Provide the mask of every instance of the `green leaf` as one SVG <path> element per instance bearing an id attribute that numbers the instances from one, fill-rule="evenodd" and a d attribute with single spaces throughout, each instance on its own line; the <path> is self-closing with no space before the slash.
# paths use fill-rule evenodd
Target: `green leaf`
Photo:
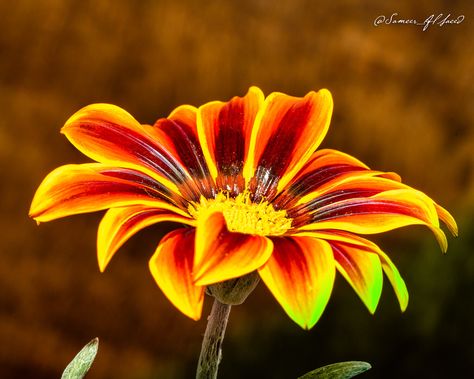
<path id="1" fill-rule="evenodd" d="M 82 379 L 86 375 L 90 368 L 97 354 L 99 341 L 98 338 L 95 338 L 86 345 L 81 350 L 68 365 L 62 374 L 61 379 Z"/>
<path id="2" fill-rule="evenodd" d="M 324 366 L 312 371 L 307 373 L 297 379 L 348 379 L 353 377 L 370 369 L 371 367 L 370 363 L 359 361 L 349 361 L 347 362 L 341 362 Z"/>

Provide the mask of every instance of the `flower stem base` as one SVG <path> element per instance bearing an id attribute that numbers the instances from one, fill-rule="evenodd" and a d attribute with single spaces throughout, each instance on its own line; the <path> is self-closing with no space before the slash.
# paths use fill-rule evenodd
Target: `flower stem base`
<path id="1" fill-rule="evenodd" d="M 224 304 L 234 305 L 238 305 L 242 304 L 256 287 L 260 280 L 260 275 L 255 271 L 253 272 L 238 278 L 228 280 L 211 285 L 207 287 L 207 293 L 215 298 Z"/>

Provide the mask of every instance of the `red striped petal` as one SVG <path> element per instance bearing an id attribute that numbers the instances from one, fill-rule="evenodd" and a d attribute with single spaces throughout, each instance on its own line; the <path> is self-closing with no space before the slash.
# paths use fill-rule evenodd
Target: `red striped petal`
<path id="1" fill-rule="evenodd" d="M 196 188 L 193 200 L 198 200 L 201 194 L 209 198 L 214 192 L 214 185 L 198 139 L 196 123 L 196 118 L 197 108 L 188 105 L 184 105 L 175 109 L 168 118 L 159 119 L 153 127 L 148 127 L 147 131 L 168 151 L 175 157 L 186 170 L 189 176 L 189 180 L 193 181 Z"/>
<path id="2" fill-rule="evenodd" d="M 313 190 L 308 189 L 306 195 L 296 200 L 296 206 L 287 210 L 290 217 L 297 219 L 300 215 L 303 221 L 308 214 L 315 211 L 327 205 L 333 204 L 339 201 L 360 198 L 365 198 L 387 191 L 401 189 L 413 190 L 412 188 L 399 182 L 379 176 L 386 174 L 382 172 L 368 170 L 361 172 L 349 172 L 341 174 L 336 178 L 328 181 Z M 300 220 L 296 220 L 295 225 L 299 224 Z M 286 205 L 294 204 L 294 201 Z"/>
<path id="3" fill-rule="evenodd" d="M 219 188 L 235 194 L 240 193 L 246 187 L 242 174 L 243 167 L 247 156 L 252 129 L 256 115 L 263 102 L 263 93 L 256 87 L 251 87 L 245 97 L 234 97 L 228 102 L 210 102 L 200 107 L 198 114 L 198 134 L 212 175 L 216 180 Z"/>
<path id="4" fill-rule="evenodd" d="M 300 227 L 299 230 L 311 230 L 334 229 L 363 234 L 371 234 L 378 233 L 409 225 L 427 225 L 433 232 L 444 252 L 447 248 L 447 240 L 443 232 L 439 227 L 438 216 L 433 201 L 419 191 L 403 189 L 387 191 L 369 197 L 343 200 L 321 207 L 311 214 L 308 224 Z"/>
<path id="5" fill-rule="evenodd" d="M 322 90 L 317 93 L 311 92 L 302 98 L 293 97 L 280 93 L 272 93 L 266 99 L 256 118 L 252 133 L 248 156 L 244 170 L 244 177 L 249 181 L 252 177 L 251 188 L 257 199 L 264 197 L 271 198 L 289 182 L 305 164 L 322 141 L 328 129 L 333 107 L 331 94 L 326 90 Z"/>
<path id="6" fill-rule="evenodd" d="M 377 245 L 370 241 L 354 234 L 341 231 L 331 230 L 322 230 L 315 232 L 305 232 L 300 235 L 328 240 L 332 244 L 337 243 L 355 246 L 362 251 L 366 251 L 378 255 L 384 272 L 391 284 L 394 290 L 399 302 L 401 310 L 404 312 L 408 304 L 409 295 L 406 285 L 397 268 L 390 259 Z"/>
<path id="7" fill-rule="evenodd" d="M 99 267 L 102 273 L 117 250 L 131 237 L 141 230 L 149 226 L 157 223 L 166 221 L 183 223 L 192 226 L 195 224 L 195 220 L 170 211 L 166 209 L 161 209 L 151 208 L 147 206 L 138 205 L 111 209 L 106 212 L 98 228 L 97 247 L 97 252 Z"/>
<path id="8" fill-rule="evenodd" d="M 165 236 L 160 243 L 154 255 L 150 260 L 149 265 L 150 270 L 156 282 L 165 295 L 177 309 L 187 316 L 194 320 L 198 320 L 201 315 L 204 297 L 204 287 L 198 286 L 193 283 L 192 277 L 192 273 L 194 250 L 195 228 L 183 228 L 174 231 Z"/>
<path id="9" fill-rule="evenodd" d="M 138 171 L 127 169 L 120 169 L 99 164 L 83 164 L 79 165 L 65 165 L 54 170 L 43 180 L 36 192 L 30 210 L 30 216 L 39 222 L 43 222 L 71 215 L 96 211 L 114 207 L 143 204 L 148 204 L 152 207 L 168 209 L 186 216 L 187 214 L 172 204 L 171 195 L 168 189 L 153 179 Z"/>
<path id="10" fill-rule="evenodd" d="M 282 191 L 272 203 L 281 208 L 288 208 L 295 204 L 300 198 L 310 192 L 314 191 L 324 184 L 335 179 L 348 172 L 356 172 L 367 171 L 370 169 L 361 162 L 351 156 L 335 150 L 327 149 L 323 149 L 315 152 L 305 165 Z"/>
<path id="11" fill-rule="evenodd" d="M 178 160 L 147 132 L 147 128 L 142 126 L 128 113 L 119 107 L 107 104 L 92 104 L 75 113 L 65 124 L 62 131 L 75 147 L 87 156 L 99 162 L 112 165 L 134 169 L 145 173 L 174 191 L 178 193 L 178 186 L 187 180 L 186 173 Z"/>
<path id="12" fill-rule="evenodd" d="M 320 318 L 330 297 L 335 275 L 335 267 L 333 255 L 330 245 L 325 241 L 310 237 L 279 237 L 272 238 L 274 249 L 272 256 L 263 267 L 259 269 L 259 274 L 264 282 L 291 319 L 303 328 L 308 329 L 312 328 Z"/>
<path id="13" fill-rule="evenodd" d="M 196 233 L 196 248 L 193 275 L 195 282 L 200 285 L 206 285 L 215 283 L 242 276 L 254 271 L 264 264 L 270 256 L 273 248 L 270 240 L 265 237 L 238 233 L 228 231 L 226 225 L 224 217 L 220 212 L 213 212 L 199 218 Z"/>

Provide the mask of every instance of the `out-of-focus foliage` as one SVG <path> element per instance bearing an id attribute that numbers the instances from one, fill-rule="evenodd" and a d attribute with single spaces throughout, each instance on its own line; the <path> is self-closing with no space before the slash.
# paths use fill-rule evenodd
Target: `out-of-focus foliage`
<path id="1" fill-rule="evenodd" d="M 83 379 L 89 370 L 97 354 L 99 341 L 97 337 L 83 347 L 79 352 L 67 366 L 62 375 L 60 379 Z"/>
<path id="2" fill-rule="evenodd" d="M 332 364 L 319 368 L 308 373 L 298 378 L 299 379 L 349 379 L 358 375 L 370 369 L 371 365 L 366 362 L 354 361 L 350 361 L 348 362 L 343 362 Z"/>
<path id="3" fill-rule="evenodd" d="M 472 366 L 473 348 L 474 208 L 473 3 L 469 1 L 394 2 L 367 1 L 259 0 L 225 1 L 19 0 L 0 2 L 0 163 L 2 178 L 0 190 L 0 378 L 55 378 L 85 339 L 95 334 L 101 338 L 101 351 L 88 378 L 142 379 L 153 378 L 187 378 L 193 375 L 206 320 L 191 322 L 170 306 L 147 271 L 147 262 L 162 235 L 174 226 L 169 224 L 147 229 L 124 246 L 104 274 L 99 274 L 95 258 L 95 236 L 100 214 L 82 215 L 37 226 L 26 216 L 35 189 L 48 172 L 61 164 L 87 161 L 58 132 L 65 120 L 80 107 L 95 102 L 110 102 L 126 108 L 142 123 L 152 123 L 181 103 L 199 104 L 244 93 L 252 83 L 268 93 L 275 90 L 300 96 L 310 90 L 325 87 L 333 91 L 335 108 L 331 129 L 323 146 L 350 152 L 374 168 L 399 172 L 406 183 L 419 188 L 451 210 L 460 224 L 460 239 L 450 241 L 448 255 L 442 256 L 429 231 L 415 229 L 396 231 L 378 240 L 395 261 L 406 279 L 411 297 L 407 312 L 401 315 L 388 284 L 376 315 L 371 317 L 341 278 L 337 278 L 335 292 L 321 321 L 311 332 L 302 331 L 283 314 L 264 286 L 259 286 L 244 305 L 234 308 L 224 346 L 224 357 L 220 372 L 223 378 L 260 377 L 287 378 L 332 362 L 357 359 L 368 361 L 374 367 L 364 376 L 375 378 L 425 377 L 436 378 L 462 376 Z M 423 20 L 432 13 L 465 14 L 465 21 L 459 25 L 432 26 L 426 33 L 414 25 L 372 25 L 375 16 L 394 13 Z"/>

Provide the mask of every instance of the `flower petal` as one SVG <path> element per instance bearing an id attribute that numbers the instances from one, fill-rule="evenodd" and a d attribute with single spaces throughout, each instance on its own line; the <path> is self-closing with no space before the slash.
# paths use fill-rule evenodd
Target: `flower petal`
<path id="1" fill-rule="evenodd" d="M 425 225 L 432 230 L 443 252 L 447 250 L 447 243 L 446 236 L 439 227 L 438 216 L 433 201 L 421 192 L 414 190 L 401 189 L 387 191 L 368 197 L 342 200 L 324 206 L 311 213 L 308 224 L 301 226 L 297 230 L 311 230 L 334 229 L 347 231 L 362 234 L 370 234 L 379 233 L 410 225 Z"/>
<path id="2" fill-rule="evenodd" d="M 187 316 L 194 320 L 198 320 L 201 315 L 204 297 L 204 287 L 198 286 L 193 283 L 192 277 L 192 273 L 194 250 L 195 228 L 182 228 L 174 231 L 165 236 L 161 241 L 156 251 L 149 262 L 149 268 L 156 282 L 165 295 L 177 309 Z"/>
<path id="3" fill-rule="evenodd" d="M 368 171 L 369 169 L 366 165 L 351 156 L 336 150 L 327 149 L 323 149 L 315 152 L 308 161 L 297 174 L 279 194 L 273 202 L 281 208 L 283 207 L 287 208 L 294 204 L 303 196 L 309 192 L 316 190 L 322 185 L 348 172 L 355 172 Z"/>
<path id="4" fill-rule="evenodd" d="M 147 133 L 146 128 L 141 126 L 128 112 L 116 106 L 107 104 L 93 104 L 83 108 L 68 119 L 61 131 L 77 149 L 87 156 L 99 162 L 112 165 L 134 169 L 145 173 L 175 192 L 179 192 L 177 187 L 186 180 L 186 174 L 178 161 L 157 141 Z"/>
<path id="5" fill-rule="evenodd" d="M 251 137 L 248 156 L 243 173 L 247 181 L 251 181 L 251 189 L 257 199 L 264 197 L 271 198 L 289 182 L 304 165 L 319 145 L 327 132 L 332 112 L 333 103 L 330 92 L 325 89 L 318 92 L 311 92 L 302 98 L 293 97 L 280 93 L 272 93 L 266 99 L 256 118 Z"/>
<path id="6" fill-rule="evenodd" d="M 216 101 L 205 104 L 199 108 L 197 122 L 199 138 L 212 175 L 216 180 L 219 188 L 236 194 L 241 192 L 246 187 L 242 174 L 243 167 L 247 156 L 253 124 L 257 113 L 263 102 L 264 97 L 262 91 L 256 87 L 251 87 L 244 97 L 234 97 L 228 102 L 222 102 Z"/>
<path id="7" fill-rule="evenodd" d="M 304 215 L 313 211 L 321 207 L 341 200 L 372 196 L 381 192 L 396 189 L 413 189 L 393 179 L 387 179 L 385 176 L 393 174 L 379 171 L 366 170 L 362 171 L 342 172 L 335 175 L 336 176 L 312 188 L 310 183 L 301 182 L 306 186 L 300 190 L 299 196 L 290 195 L 289 193 L 282 199 L 284 203 L 278 201 L 278 206 L 287 209 L 291 217 L 295 218 L 300 215 Z"/>
<path id="8" fill-rule="evenodd" d="M 111 259 L 115 253 L 128 239 L 141 230 L 156 223 L 166 221 L 183 223 L 192 226 L 195 224 L 195 220 L 175 213 L 166 209 L 151 208 L 147 206 L 138 205 L 111 209 L 106 212 L 98 228 L 97 247 L 97 254 L 100 271 L 103 272 Z"/>
<path id="9" fill-rule="evenodd" d="M 299 225 L 307 219 L 308 214 L 313 212 L 327 205 L 333 204 L 339 201 L 360 198 L 366 198 L 380 193 L 385 191 L 401 189 L 406 189 L 413 190 L 412 188 L 400 182 L 382 177 L 385 173 L 371 170 L 342 173 L 337 177 L 326 182 L 313 190 L 308 189 L 307 194 L 297 200 L 296 205 L 288 210 L 289 217 L 296 219 L 293 225 Z M 286 207 L 296 203 L 294 202 L 289 202 Z"/>
<path id="10" fill-rule="evenodd" d="M 198 222 L 196 234 L 196 248 L 193 271 L 195 283 L 201 285 L 206 285 L 215 283 L 242 276 L 256 270 L 266 262 L 272 253 L 273 246 L 271 241 L 267 237 L 230 232 L 227 229 L 224 217 L 221 212 L 209 212 L 208 215 L 200 215 Z"/>
<path id="11" fill-rule="evenodd" d="M 409 296 L 407 288 L 405 283 L 398 270 L 391 260 L 380 248 L 376 251 L 380 258 L 382 265 L 382 267 L 394 290 L 399 302 L 402 313 L 406 310 L 408 304 Z"/>
<path id="12" fill-rule="evenodd" d="M 52 171 L 41 183 L 34 196 L 30 210 L 30 216 L 39 222 L 43 222 L 71 215 L 96 211 L 114 207 L 142 204 L 148 204 L 152 207 L 167 209 L 186 216 L 187 214 L 172 204 L 174 202 L 167 196 L 172 196 L 168 189 L 153 179 L 138 171 L 107 166 L 100 164 L 95 163 L 91 164 L 69 165 L 62 166 Z"/>
<path id="13" fill-rule="evenodd" d="M 349 244 L 354 246 L 358 246 L 361 250 L 365 250 L 372 253 L 377 254 L 381 262 L 383 271 L 389 280 L 397 296 L 402 312 L 406 310 L 409 297 L 406 285 L 397 268 L 386 254 L 374 243 L 359 236 L 341 231 L 329 230 L 323 230 L 315 232 L 304 232 L 300 235 L 306 236 L 310 236 L 327 240 L 332 244 L 336 242 L 340 244 Z"/>
<path id="14" fill-rule="evenodd" d="M 214 186 L 203 152 L 198 139 L 196 121 L 197 108 L 189 105 L 185 105 L 177 108 L 171 113 L 169 117 L 160 119 L 152 126 L 146 128 L 147 132 L 155 138 L 168 151 L 175 157 L 186 170 L 189 175 L 189 180 L 192 180 L 197 188 L 194 194 L 193 200 L 199 199 L 200 193 L 209 198 L 213 193 Z"/>
<path id="15" fill-rule="evenodd" d="M 374 313 L 378 304 L 382 291 L 383 278 L 381 262 L 378 256 L 362 246 L 340 242 L 330 241 L 336 262 L 336 266 L 338 270 L 350 284 L 372 314 Z"/>
<path id="16" fill-rule="evenodd" d="M 320 318 L 330 297 L 335 275 L 335 267 L 333 255 L 330 245 L 325 241 L 310 237 L 278 237 L 272 238 L 274 245 L 273 254 L 266 264 L 259 269 L 259 274 L 264 282 L 291 319 L 303 328 L 308 329 L 312 328 Z"/>
<path id="17" fill-rule="evenodd" d="M 439 219 L 447 226 L 449 230 L 454 236 L 458 236 L 458 227 L 456 222 L 452 215 L 445 209 L 437 204 L 435 202 L 435 207 L 438 214 Z"/>

